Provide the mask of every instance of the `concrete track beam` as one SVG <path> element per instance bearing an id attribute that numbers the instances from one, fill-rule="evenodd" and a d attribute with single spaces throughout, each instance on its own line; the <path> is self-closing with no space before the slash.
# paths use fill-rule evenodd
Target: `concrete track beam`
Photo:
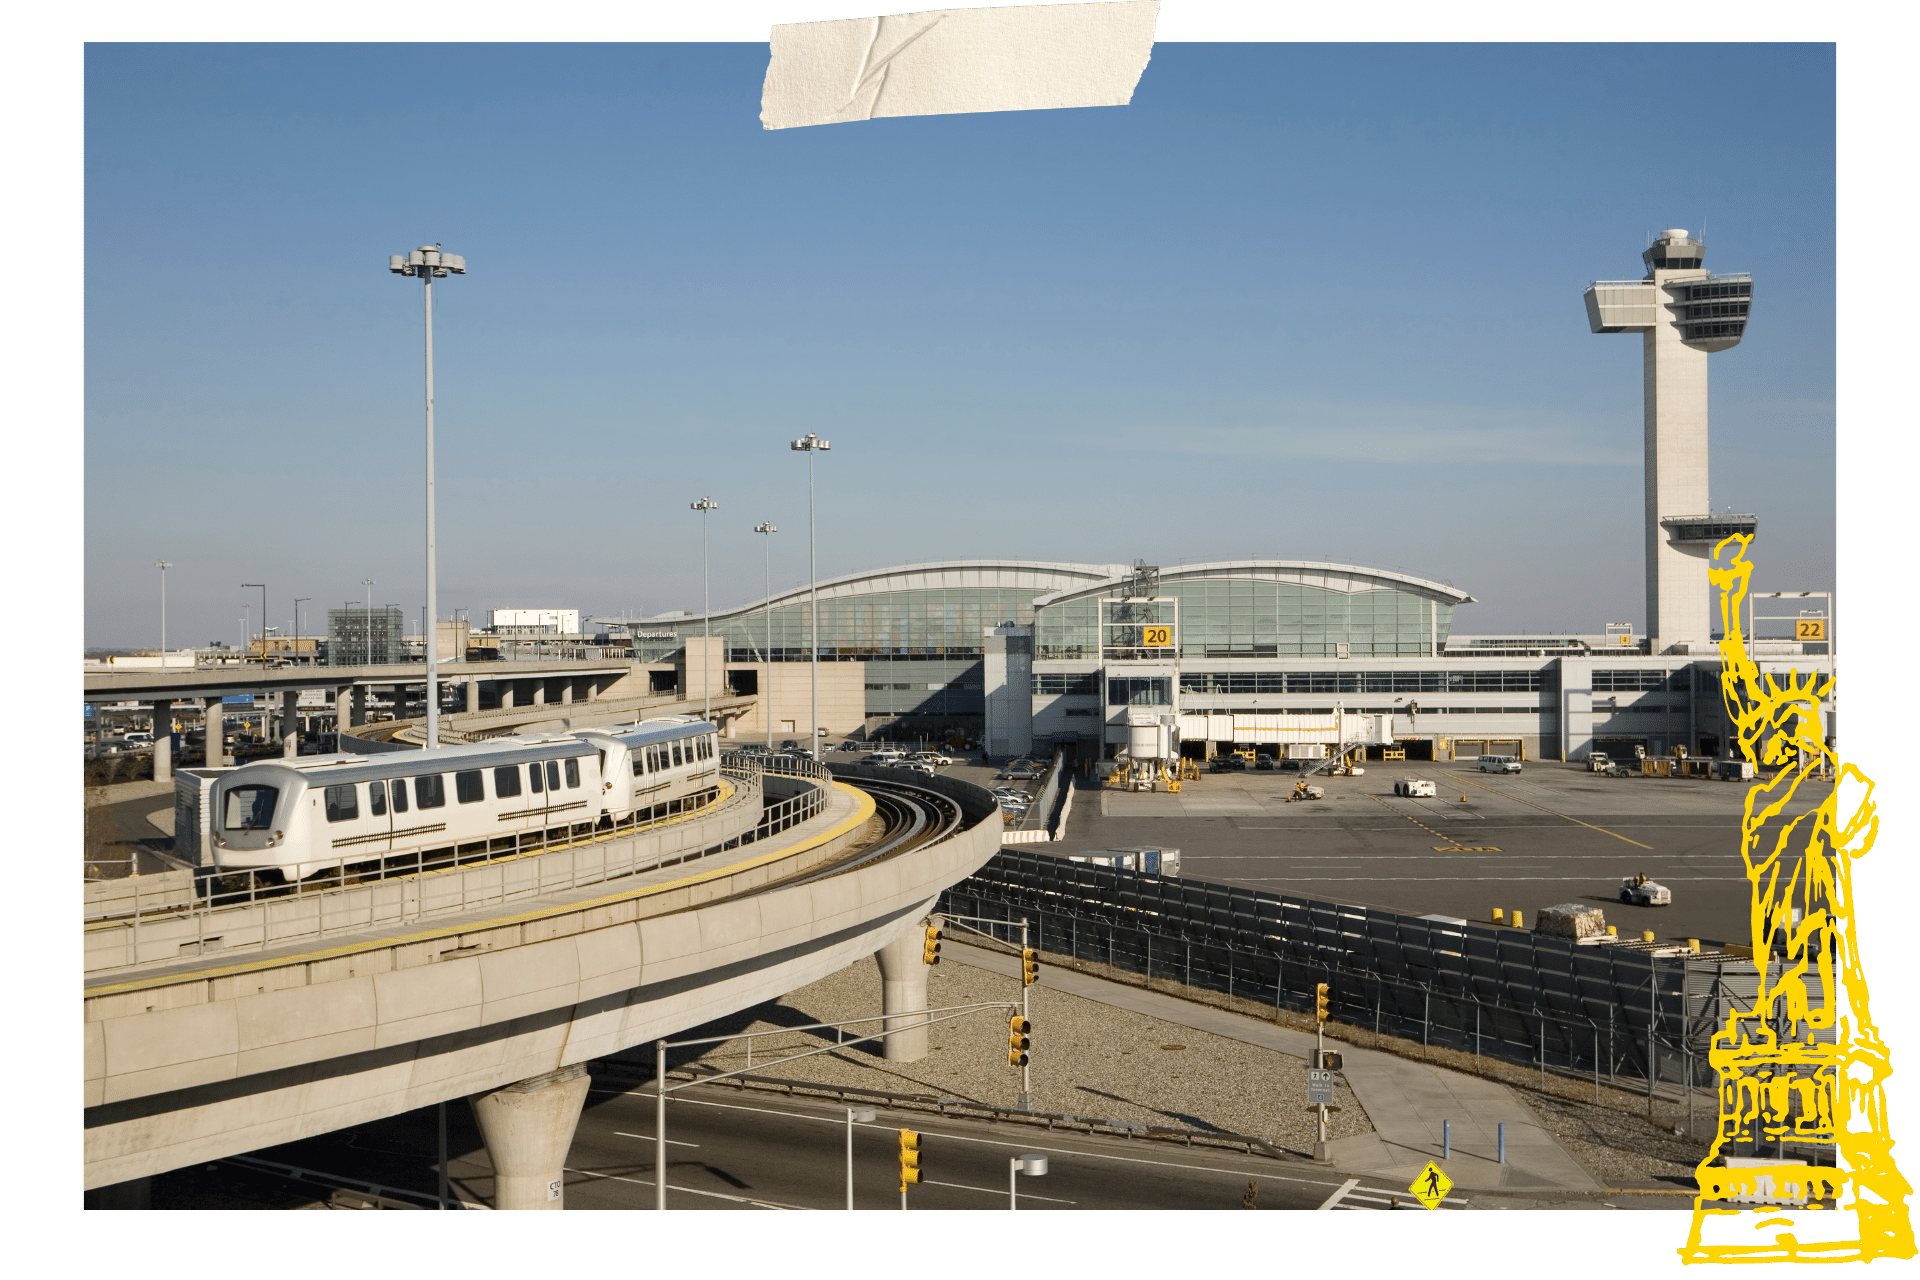
<path id="1" fill-rule="evenodd" d="M 558 1210 L 563 1208 L 564 1166 L 590 1084 L 585 1066 L 578 1064 L 469 1097 L 495 1172 L 494 1205 L 495 1210 Z"/>
<path id="2" fill-rule="evenodd" d="M 876 953 L 882 980 L 882 1012 L 885 1017 L 883 1055 L 889 1061 L 916 1062 L 928 1055 L 928 1030 L 925 1019 L 897 1016 L 917 1013 L 928 1009 L 928 966 L 921 961 L 925 934 L 917 921 L 915 926 Z"/>

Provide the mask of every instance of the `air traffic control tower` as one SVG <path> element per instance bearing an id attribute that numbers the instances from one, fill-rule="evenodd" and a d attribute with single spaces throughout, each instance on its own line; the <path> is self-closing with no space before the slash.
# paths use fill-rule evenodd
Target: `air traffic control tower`
<path id="1" fill-rule="evenodd" d="M 1708 566 L 1714 544 L 1733 532 L 1754 533 L 1756 516 L 1710 513 L 1708 485 L 1708 355 L 1738 345 L 1746 327 L 1752 296 L 1751 274 L 1713 275 L 1704 269 L 1704 243 L 1684 229 L 1665 230 L 1642 255 L 1648 271 L 1642 280 L 1593 282 L 1584 295 L 1592 333 L 1641 332 L 1644 355 L 1646 624 L 1650 653 L 1707 651 L 1712 635 Z"/>

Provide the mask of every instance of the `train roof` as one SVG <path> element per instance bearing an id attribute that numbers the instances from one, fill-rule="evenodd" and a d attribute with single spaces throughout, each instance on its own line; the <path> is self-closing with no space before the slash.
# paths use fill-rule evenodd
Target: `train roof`
<path id="1" fill-rule="evenodd" d="M 283 772 L 317 786 L 345 784 L 585 756 L 602 749 L 587 733 L 616 737 L 629 748 L 717 731 L 715 725 L 702 721 L 672 720 L 644 721 L 632 728 L 586 729 L 565 734 L 527 735 L 443 747 L 431 752 L 423 750 L 396 751 L 376 757 L 341 757 L 338 761 L 316 766 L 310 756 L 296 765 L 291 761 L 272 760 L 237 767 L 218 780 L 223 785 L 263 772 Z"/>

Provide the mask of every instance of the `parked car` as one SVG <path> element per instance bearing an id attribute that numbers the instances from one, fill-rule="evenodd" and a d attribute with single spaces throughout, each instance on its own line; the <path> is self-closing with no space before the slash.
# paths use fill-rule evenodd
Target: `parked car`
<path id="1" fill-rule="evenodd" d="M 956 762 L 953 758 L 934 751 L 920 751 L 912 754 L 909 759 L 920 761 L 937 767 L 951 765 Z"/>
<path id="2" fill-rule="evenodd" d="M 1295 759 L 1284 759 L 1279 764 L 1280 771 L 1300 771 L 1303 767 L 1303 762 Z"/>
<path id="3" fill-rule="evenodd" d="M 781 753 L 792 753 L 802 751 L 802 746 L 797 740 L 791 739 L 787 739 L 782 741 L 779 749 Z"/>
<path id="4" fill-rule="evenodd" d="M 1020 780 L 1037 779 L 1043 775 L 1044 770 L 1034 765 L 1024 762 L 1016 762 L 1006 766 L 995 775 L 996 779 Z"/>
<path id="5" fill-rule="evenodd" d="M 926 762 L 912 759 L 897 761 L 892 767 L 923 774 L 927 776 L 937 776 L 937 771 L 934 766 Z"/>

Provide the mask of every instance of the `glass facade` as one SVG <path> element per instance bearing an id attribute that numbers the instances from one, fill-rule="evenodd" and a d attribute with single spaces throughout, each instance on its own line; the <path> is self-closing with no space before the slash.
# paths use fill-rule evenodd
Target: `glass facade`
<path id="1" fill-rule="evenodd" d="M 1351 656 L 1425 656 L 1435 638 L 1443 650 L 1455 607 L 1402 589 L 1375 589 L 1349 593 L 1315 586 L 1246 577 L 1217 577 L 1170 580 L 1163 575 L 1157 591 L 1178 601 L 1178 645 L 1180 657 L 1334 657 L 1343 643 Z M 1062 602 L 1040 610 L 1036 622 L 1036 656 L 1041 659 L 1097 659 L 1100 655 L 1099 601 L 1089 598 Z"/>
<path id="2" fill-rule="evenodd" d="M 1550 670 L 1534 670 L 1259 672 L 1182 672 L 1181 691 L 1189 694 L 1312 693 L 1414 693 L 1497 692 L 1557 692 L 1557 673 Z"/>
<path id="3" fill-rule="evenodd" d="M 382 606 L 374 608 L 350 607 L 328 610 L 328 666 L 390 665 L 400 662 L 404 656 L 404 621 L 402 610 L 394 606 Z"/>

